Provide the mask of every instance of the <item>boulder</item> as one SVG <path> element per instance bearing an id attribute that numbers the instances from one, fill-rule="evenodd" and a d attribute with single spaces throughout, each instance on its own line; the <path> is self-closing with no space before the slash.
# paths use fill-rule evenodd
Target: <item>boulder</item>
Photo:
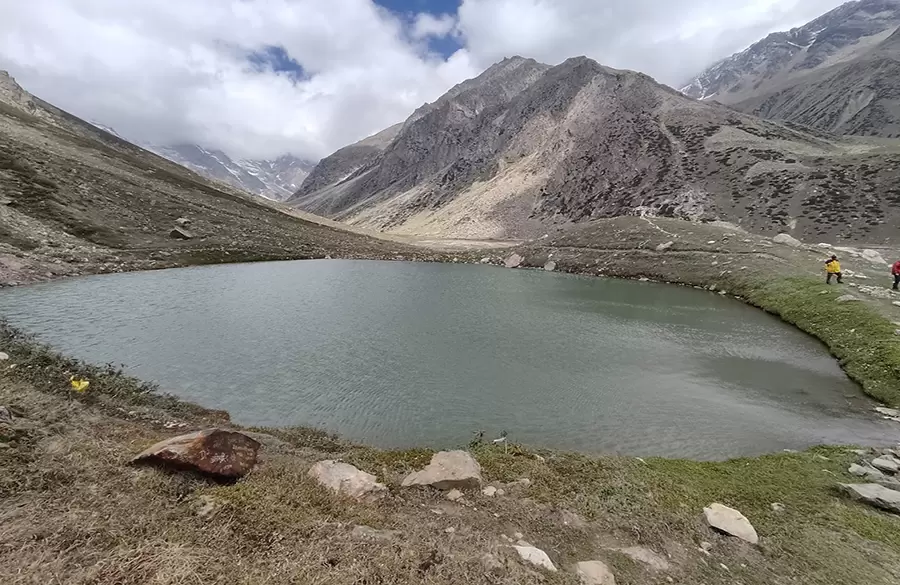
<path id="1" fill-rule="evenodd" d="M 779 244 L 786 245 L 797 248 L 802 247 L 802 242 L 785 233 L 776 235 L 773 239 L 773 242 Z"/>
<path id="2" fill-rule="evenodd" d="M 524 258 L 518 254 L 514 253 L 508 257 L 504 262 L 504 266 L 508 268 L 516 268 L 520 266 L 524 260 Z"/>
<path id="3" fill-rule="evenodd" d="M 890 473 L 896 473 L 900 472 L 900 461 L 893 457 L 885 455 L 877 458 L 872 461 L 872 466 L 878 470 Z"/>
<path id="4" fill-rule="evenodd" d="M 842 295 L 836 299 L 837 304 L 838 303 L 858 302 L 861 300 L 856 297 L 852 295 Z"/>
<path id="5" fill-rule="evenodd" d="M 758 544 L 758 536 L 753 526 L 745 516 L 736 510 L 718 503 L 714 503 L 704 509 L 704 513 L 707 523 L 713 528 L 725 533 L 739 538 L 753 544 Z"/>
<path id="6" fill-rule="evenodd" d="M 580 562 L 575 565 L 575 572 L 579 577 L 582 585 L 615 585 L 615 579 L 613 574 L 605 563 L 598 561 L 587 561 L 585 562 Z"/>
<path id="7" fill-rule="evenodd" d="M 524 545 L 514 545 L 513 547 L 516 551 L 521 559 L 534 565 L 553 572 L 557 572 L 557 569 L 547 554 L 542 550 L 532 546 Z"/>
<path id="8" fill-rule="evenodd" d="M 219 429 L 208 429 L 174 437 L 160 442 L 143 451 L 133 458 L 132 463 L 149 463 L 177 469 L 194 470 L 219 479 L 235 479 L 246 475 L 255 465 L 260 443 L 242 433 Z"/>
<path id="9" fill-rule="evenodd" d="M 318 483 L 332 491 L 359 500 L 373 500 L 385 495 L 387 489 L 385 485 L 377 482 L 376 476 L 360 470 L 354 466 L 349 464 L 332 460 L 324 460 L 318 462 L 311 467 L 308 473 L 309 477 L 315 479 Z"/>
<path id="10" fill-rule="evenodd" d="M 543 269 L 546 271 L 552 271 L 556 270 L 557 264 L 555 261 L 549 261 L 544 265 Z"/>
<path id="11" fill-rule="evenodd" d="M 867 465 L 863 466 L 863 465 L 852 464 L 848 470 L 849 473 L 856 476 L 863 477 L 870 481 L 877 481 L 884 478 L 884 474 L 876 468 Z"/>
<path id="12" fill-rule="evenodd" d="M 656 251 L 661 252 L 669 250 L 674 245 L 674 241 L 671 241 L 661 244 L 656 247 Z"/>
<path id="13" fill-rule="evenodd" d="M 0 352 L 0 361 L 5 361 L 10 359 L 10 357 L 7 353 L 3 352 Z"/>
<path id="14" fill-rule="evenodd" d="M 187 240 L 193 239 L 194 235 L 184 229 L 180 227 L 176 227 L 170 231 L 169 236 L 174 239 Z"/>
<path id="15" fill-rule="evenodd" d="M 481 468 L 477 461 L 466 451 L 457 450 L 455 451 L 444 451 L 434 454 L 429 465 L 420 471 L 409 474 L 402 482 L 403 487 L 419 485 L 427 485 L 441 490 L 460 489 L 479 489 L 482 483 Z"/>
<path id="16" fill-rule="evenodd" d="M 888 263 L 879 252 L 869 249 L 864 249 L 861 253 L 862 257 L 866 260 L 870 262 L 875 264 L 884 265 L 888 264 Z"/>
<path id="17" fill-rule="evenodd" d="M 861 501 L 875 507 L 895 513 L 900 515 L 900 491 L 893 490 L 877 484 L 839 484 L 839 488 L 845 493 L 855 500 Z"/>

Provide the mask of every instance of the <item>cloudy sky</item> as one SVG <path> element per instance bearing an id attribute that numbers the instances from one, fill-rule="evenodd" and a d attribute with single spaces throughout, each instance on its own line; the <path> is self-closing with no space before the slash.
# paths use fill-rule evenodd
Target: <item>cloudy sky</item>
<path id="1" fill-rule="evenodd" d="M 842 3 L 838 0 L 0 0 L 0 69 L 6 69 L 31 92 L 82 117 L 111 126 L 127 138 L 160 144 L 197 143 L 242 158 L 272 157 L 285 152 L 314 159 L 404 119 L 414 109 L 505 56 L 522 55 L 555 65 L 570 56 L 587 55 L 608 66 L 640 70 L 676 88 L 713 61 L 742 49 L 769 32 L 795 27 Z"/>

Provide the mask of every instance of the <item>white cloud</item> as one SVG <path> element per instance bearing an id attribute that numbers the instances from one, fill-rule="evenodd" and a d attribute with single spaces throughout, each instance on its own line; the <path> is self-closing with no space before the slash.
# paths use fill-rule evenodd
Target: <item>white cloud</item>
<path id="1" fill-rule="evenodd" d="M 267 157 L 287 152 L 316 158 L 405 118 L 411 111 L 503 57 L 519 54 L 553 64 L 575 55 L 587 55 L 611 66 L 642 70 L 669 84 L 677 84 L 713 60 L 740 49 L 770 31 L 799 24 L 839 4 L 839 0 L 535 0 L 463 0 L 457 15 L 398 17 L 368 0 L 178 0 L 0 0 L 0 68 L 7 68 L 30 91 L 78 115 L 112 126 L 125 136 L 158 143 L 191 142 L 222 149 L 236 157 Z M 249 55 L 277 45 L 304 67 L 302 78 L 251 64 Z M 447 59 L 427 50 L 430 39 L 458 38 L 465 46 Z"/>
<path id="2" fill-rule="evenodd" d="M 417 15 L 412 28 L 412 36 L 416 39 L 424 39 L 428 37 L 444 37 L 450 35 L 454 30 L 456 26 L 456 20 L 454 16 L 447 14 L 437 15 L 433 15 L 429 13 L 421 13 Z"/>
<path id="3" fill-rule="evenodd" d="M 112 126 L 125 136 L 160 143 L 191 141 L 223 149 L 236 156 L 270 156 L 289 151 L 302 156 L 318 157 L 403 119 L 420 104 L 434 99 L 455 83 L 477 73 L 464 58 L 442 61 L 406 39 L 401 21 L 368 0 L 348 0 L 326 3 L 315 0 L 185 0 L 177 3 L 151 0 L 32 0 L 5 4 L 0 25 L 0 68 L 8 68 L 28 90 L 81 116 Z M 302 65 L 307 76 L 296 83 L 289 74 L 251 68 L 247 54 L 277 44 Z"/>
<path id="4" fill-rule="evenodd" d="M 768 33 L 799 25 L 841 4 L 842 0 L 671 0 L 660 0 L 463 0 L 459 12 L 459 30 L 477 66 L 486 66 L 504 56 L 519 54 L 554 64 L 572 56 L 586 55 L 608 66 L 644 71 L 664 83 L 676 86 L 714 61 L 744 48 Z"/>

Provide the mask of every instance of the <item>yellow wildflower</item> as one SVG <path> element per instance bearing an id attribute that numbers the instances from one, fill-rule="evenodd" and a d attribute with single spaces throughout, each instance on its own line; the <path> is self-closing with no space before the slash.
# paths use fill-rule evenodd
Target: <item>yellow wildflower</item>
<path id="1" fill-rule="evenodd" d="M 76 392 L 81 393 L 85 393 L 90 383 L 87 379 L 81 378 L 77 378 L 74 376 L 70 376 L 70 382 L 72 389 Z"/>

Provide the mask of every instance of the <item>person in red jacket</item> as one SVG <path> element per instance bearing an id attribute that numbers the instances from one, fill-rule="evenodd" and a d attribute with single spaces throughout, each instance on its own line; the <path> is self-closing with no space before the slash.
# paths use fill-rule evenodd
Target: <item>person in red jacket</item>
<path id="1" fill-rule="evenodd" d="M 894 278 L 893 290 L 900 290 L 900 260 L 899 260 L 893 264 L 892 269 L 892 274 Z"/>

